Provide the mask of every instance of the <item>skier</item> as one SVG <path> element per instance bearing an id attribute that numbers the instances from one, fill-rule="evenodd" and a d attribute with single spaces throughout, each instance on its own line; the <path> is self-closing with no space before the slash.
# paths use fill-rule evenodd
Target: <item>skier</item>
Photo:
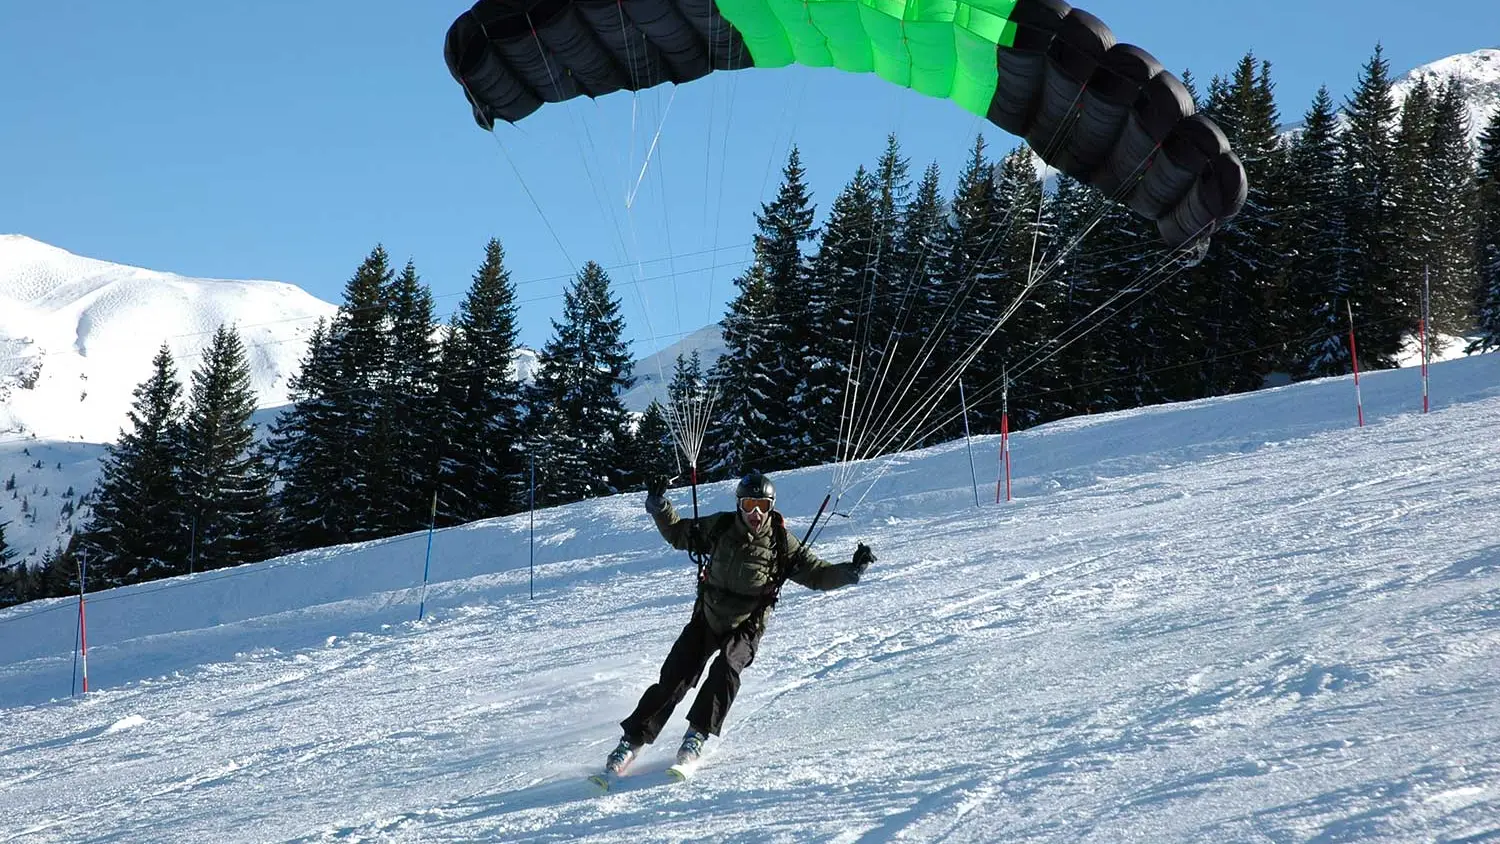
<path id="1" fill-rule="evenodd" d="M 674 773 L 685 776 L 695 765 L 709 736 L 717 734 L 740 686 L 740 672 L 752 663 L 782 582 L 789 579 L 811 589 L 830 590 L 856 583 L 876 556 L 861 542 L 849 563 L 829 564 L 789 534 L 775 505 L 775 489 L 769 477 L 754 471 L 741 478 L 736 489 L 737 510 L 683 521 L 665 496 L 667 478 L 658 476 L 649 483 L 646 508 L 669 545 L 700 556 L 698 597 L 690 620 L 682 630 L 663 663 L 658 681 L 644 692 L 635 710 L 621 722 L 624 737 L 606 760 L 606 776 L 620 776 L 645 746 L 654 742 L 676 706 L 697 683 L 710 657 L 719 652 L 689 712 L 689 726 L 677 754 Z"/>

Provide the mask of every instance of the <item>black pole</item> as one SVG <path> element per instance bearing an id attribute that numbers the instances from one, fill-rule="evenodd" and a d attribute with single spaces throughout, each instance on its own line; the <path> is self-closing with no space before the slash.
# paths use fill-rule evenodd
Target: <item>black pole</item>
<path id="1" fill-rule="evenodd" d="M 831 500 L 831 492 L 826 494 L 824 499 L 812 522 L 804 535 L 802 542 L 804 546 L 808 545 L 809 541 L 814 529 L 824 514 Z"/>

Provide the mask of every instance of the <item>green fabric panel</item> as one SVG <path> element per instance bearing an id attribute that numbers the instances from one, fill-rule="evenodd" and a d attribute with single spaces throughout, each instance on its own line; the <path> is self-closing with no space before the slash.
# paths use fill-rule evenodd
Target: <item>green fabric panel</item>
<path id="1" fill-rule="evenodd" d="M 795 59 L 786 31 L 770 8 L 766 0 L 717 0 L 716 4 L 722 16 L 733 24 L 741 34 L 756 67 L 782 67 L 793 63 Z"/>
<path id="2" fill-rule="evenodd" d="M 758 0 L 716 0 L 720 13 L 741 32 L 756 67 L 779 67 L 793 62 L 812 67 L 834 67 L 851 72 L 874 72 L 883 79 L 930 96 L 951 99 L 971 113 L 986 115 L 997 84 L 996 45 L 1012 45 L 1016 28 L 1008 19 L 1018 0 Z"/>
<path id="3" fill-rule="evenodd" d="M 862 3 L 851 0 L 809 0 L 805 5 L 810 20 L 814 28 L 823 34 L 832 56 L 834 67 L 851 72 L 872 72 L 874 68 L 872 49 L 872 34 L 867 32 L 861 18 Z"/>
<path id="4" fill-rule="evenodd" d="M 800 0 L 767 0 L 769 6 L 785 30 L 797 63 L 813 67 L 834 67 L 833 57 L 826 37 L 814 25 L 807 9 L 808 4 Z M 734 25 L 734 19 L 724 16 Z"/>

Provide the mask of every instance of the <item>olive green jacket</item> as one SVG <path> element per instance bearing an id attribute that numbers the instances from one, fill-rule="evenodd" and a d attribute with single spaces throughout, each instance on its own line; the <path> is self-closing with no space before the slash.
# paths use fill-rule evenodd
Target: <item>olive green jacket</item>
<path id="1" fill-rule="evenodd" d="M 758 620 L 763 629 L 770 609 L 760 610 L 776 585 L 777 562 L 773 527 L 769 519 L 761 532 L 753 533 L 736 512 L 722 512 L 696 519 L 680 519 L 669 500 L 654 502 L 648 499 L 647 507 L 663 537 L 675 548 L 709 555 L 701 602 L 706 621 L 716 632 L 727 633 L 743 624 L 759 612 L 766 613 Z M 814 590 L 830 590 L 857 583 L 858 575 L 850 563 L 832 564 L 819 558 L 788 532 L 784 531 L 786 578 Z M 773 512 L 773 520 L 780 520 L 780 514 Z"/>

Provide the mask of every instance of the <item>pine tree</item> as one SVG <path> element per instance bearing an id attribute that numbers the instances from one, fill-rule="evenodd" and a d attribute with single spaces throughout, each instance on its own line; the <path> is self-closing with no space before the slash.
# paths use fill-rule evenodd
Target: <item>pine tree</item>
<path id="1" fill-rule="evenodd" d="M 1399 245 L 1406 242 L 1406 233 L 1401 230 L 1402 216 L 1396 166 L 1395 131 L 1397 116 L 1388 64 L 1379 45 L 1365 66 L 1355 93 L 1345 104 L 1346 130 L 1340 135 L 1344 177 L 1345 225 L 1344 270 L 1357 327 L 1362 368 L 1394 367 L 1404 336 L 1416 328 L 1417 312 L 1410 282 L 1399 275 Z M 1346 310 L 1342 302 L 1337 310 Z"/>
<path id="2" fill-rule="evenodd" d="M 895 280 L 881 301 L 892 303 L 888 360 L 882 359 L 881 376 L 876 379 L 861 412 L 870 431 L 867 439 L 912 418 L 922 405 L 919 391 L 927 382 L 935 345 L 934 326 L 941 281 L 940 273 L 946 264 L 947 207 L 941 193 L 941 171 L 935 162 L 927 167 L 901 217 L 896 243 Z"/>
<path id="3" fill-rule="evenodd" d="M 1067 292 L 1058 270 L 1061 266 L 1046 250 L 1054 235 L 1055 209 L 1046 200 L 1032 151 L 1026 146 L 1017 147 L 1003 159 L 995 177 L 999 217 L 1009 221 L 997 251 L 1005 283 L 996 320 L 1008 309 L 1015 308 L 966 373 L 965 383 L 973 430 L 987 432 L 998 432 L 1002 410 L 1000 393 L 993 390 L 977 392 L 971 388 L 999 384 L 1025 360 L 1028 367 L 1048 354 L 1042 347 L 1064 329 L 1062 307 Z M 1033 368 L 1029 380 L 1029 395 L 1012 396 L 1010 409 L 1012 425 L 1021 428 L 1058 415 L 1054 360 Z"/>
<path id="4" fill-rule="evenodd" d="M 5 537 L 5 523 L 0 523 L 0 608 L 20 603 L 26 599 L 22 597 L 25 590 L 24 580 L 27 576 L 27 567 L 23 564 L 11 564 L 17 553 L 7 545 Z"/>
<path id="5" fill-rule="evenodd" d="M 775 300 L 766 274 L 767 268 L 758 258 L 734 283 L 740 292 L 731 302 L 721 325 L 725 351 L 711 369 L 710 378 L 716 396 L 714 418 L 700 461 L 703 477 L 719 479 L 735 475 L 750 467 L 777 468 L 770 442 L 773 434 L 767 399 L 772 393 L 777 362 L 771 355 L 773 344 L 771 333 L 775 318 Z"/>
<path id="6" fill-rule="evenodd" d="M 249 363 L 237 331 L 222 325 L 217 331 L 201 366 L 192 374 L 189 405 L 183 428 L 183 481 L 186 505 L 183 517 L 188 523 L 191 539 L 189 570 L 208 570 L 259 560 L 274 555 L 274 519 L 270 497 L 271 478 L 267 466 L 254 450 L 256 397 L 251 385 Z"/>
<path id="7" fill-rule="evenodd" d="M 734 475 L 753 468 L 770 471 L 792 465 L 801 439 L 803 403 L 798 394 L 805 372 L 799 351 L 808 346 L 807 335 L 815 329 L 808 299 L 808 262 L 801 247 L 816 236 L 814 209 L 797 148 L 792 148 L 782 172 L 783 178 L 776 197 L 756 214 L 757 232 L 753 238 L 754 264 L 736 283 L 740 290 L 724 322 L 727 363 L 722 357 L 714 375 L 721 394 L 713 463 L 716 475 Z"/>
<path id="8" fill-rule="evenodd" d="M 1467 100 L 1462 82 L 1451 78 L 1438 92 L 1434 109 L 1432 134 L 1429 144 L 1429 156 L 1437 212 L 1442 222 L 1433 232 L 1433 253 L 1423 275 L 1430 274 L 1432 328 L 1443 333 L 1459 333 L 1471 327 L 1473 312 L 1472 294 L 1478 278 L 1473 227 L 1453 222 L 1477 219 L 1478 212 L 1473 149 L 1469 140 L 1470 130 Z"/>
<path id="9" fill-rule="evenodd" d="M 1102 310 L 1111 293 L 1102 274 L 1110 256 L 1108 243 L 1116 238 L 1117 231 L 1110 229 L 1100 232 L 1100 240 L 1086 249 L 1078 248 L 1063 256 L 1062 249 L 1077 240 L 1101 200 L 1097 192 L 1068 176 L 1059 175 L 1049 205 L 1053 228 L 1047 252 L 1049 260 L 1060 262 L 1055 276 L 1061 289 L 1059 329 L 1054 335 L 1058 339 L 1044 354 L 1054 354 L 1048 368 L 1062 393 L 1055 398 L 1063 414 L 1085 414 L 1115 409 L 1106 389 L 1110 378 L 1118 374 L 1116 347 L 1106 339 L 1108 323 L 1099 322 L 1114 309 Z M 1124 213 L 1113 209 L 1100 227 L 1106 227 L 1124 219 Z M 1028 379 L 1018 385 L 1034 395 L 1046 388 Z M 1126 242 L 1127 251 L 1135 246 Z"/>
<path id="10" fill-rule="evenodd" d="M 372 453 L 367 487 L 377 494 L 366 497 L 366 510 L 359 526 L 369 535 L 391 535 L 422 529 L 428 525 L 431 498 L 437 479 L 442 446 L 441 415 L 438 403 L 438 350 L 434 335 L 436 327 L 432 294 L 422 282 L 410 261 L 381 294 L 388 313 L 387 349 L 383 371 L 379 376 Z"/>
<path id="11" fill-rule="evenodd" d="M 1401 238 L 1394 251 L 1394 275 L 1402 301 L 1416 310 L 1419 306 L 1424 272 L 1433 262 L 1437 249 L 1438 230 L 1444 224 L 1435 182 L 1435 163 L 1431 156 L 1435 125 L 1435 96 L 1426 79 L 1419 78 L 1409 92 L 1401 108 L 1395 139 L 1394 156 L 1396 171 L 1392 189 L 1396 192 Z"/>
<path id="12" fill-rule="evenodd" d="M 1336 108 L 1326 86 L 1319 91 L 1303 121 L 1303 130 L 1295 139 L 1290 150 L 1286 209 L 1289 265 L 1285 308 L 1292 316 L 1287 327 L 1288 340 L 1284 366 L 1295 379 L 1330 376 L 1349 372 L 1351 367 L 1342 329 L 1345 317 L 1340 308 L 1350 299 L 1347 280 L 1344 276 L 1341 244 L 1344 237 L 1343 203 L 1338 201 L 1342 166 L 1339 147 Z"/>
<path id="13" fill-rule="evenodd" d="M 273 429 L 272 451 L 282 483 L 279 497 L 285 531 L 284 546 L 289 550 L 330 545 L 380 535 L 380 526 L 363 524 L 372 496 L 385 496 L 388 491 L 372 487 L 382 442 L 377 434 L 381 380 L 387 371 L 389 350 L 386 293 L 393 280 L 386 251 L 377 244 L 345 286 L 343 303 L 319 343 L 311 344 L 299 375 L 290 383 L 293 405 Z"/>
<path id="14" fill-rule="evenodd" d="M 89 525 L 85 528 L 83 544 L 105 583 L 115 585 L 159 578 L 185 572 L 189 541 L 188 526 L 184 524 L 184 494 L 182 482 L 183 444 L 181 390 L 170 350 L 164 343 L 154 358 L 152 376 L 135 388 L 133 405 L 128 414 L 129 428 L 122 431 L 117 443 L 109 445 L 101 464 L 101 478 Z"/>
<path id="15" fill-rule="evenodd" d="M 631 455 L 629 461 L 629 481 L 625 488 L 632 490 L 642 489 L 646 480 L 658 474 L 673 474 L 677 461 L 676 448 L 666 414 L 661 404 L 653 400 L 642 415 L 631 438 Z"/>
<path id="16" fill-rule="evenodd" d="M 1474 299 L 1478 335 L 1467 348 L 1468 354 L 1500 348 L 1500 110 L 1496 110 L 1481 137 L 1481 148 L 1477 176 L 1477 231 L 1475 235 L 1475 256 L 1477 281 Z"/>
<path id="17" fill-rule="evenodd" d="M 286 552 L 336 544 L 347 541 L 354 513 L 336 509 L 347 505 L 348 497 L 334 494 L 346 472 L 350 450 L 343 438 L 343 421 L 333 397 L 340 387 L 336 348 L 328 332 L 328 325 L 321 318 L 315 326 L 298 370 L 288 381 L 290 406 L 280 413 L 272 426 L 264 454 L 281 484 L 275 498 L 280 520 L 277 546 Z"/>
<path id="18" fill-rule="evenodd" d="M 942 439 L 962 434 L 962 419 L 956 377 L 981 344 L 1009 298 L 1003 262 L 997 255 L 1007 222 L 1001 216 L 992 162 L 988 160 L 983 136 L 977 136 L 967 163 L 960 175 L 951 206 L 951 217 L 940 248 L 944 261 L 924 309 L 924 322 L 941 340 L 934 358 L 923 366 L 916 383 L 924 404 L 933 410 L 921 426 Z"/>
<path id="19" fill-rule="evenodd" d="M 523 394 L 513 366 L 518 334 L 515 287 L 504 264 L 504 251 L 498 240 L 488 241 L 484 259 L 454 317 L 441 353 L 442 384 L 441 391 L 445 426 L 441 517 L 448 524 L 519 511 L 526 505 L 525 461 L 521 450 Z"/>
<path id="20" fill-rule="evenodd" d="M 858 401 L 858 380 L 852 373 L 866 374 L 874 362 L 867 359 L 871 340 L 874 298 L 881 290 L 875 274 L 878 244 L 877 224 L 879 185 L 861 166 L 833 202 L 808 277 L 806 300 L 812 321 L 800 335 L 802 342 L 793 351 L 804 371 L 797 399 L 801 408 L 800 441 L 793 448 L 794 461 L 803 466 L 831 462 L 837 455 L 843 429 L 850 424 L 851 400 Z"/>
<path id="21" fill-rule="evenodd" d="M 1276 349 L 1285 342 L 1291 315 L 1273 304 L 1282 301 L 1285 287 L 1284 236 L 1273 211 L 1285 206 L 1286 162 L 1278 131 L 1279 119 L 1269 65 L 1246 53 L 1228 80 L 1216 79 L 1205 111 L 1222 129 L 1244 163 L 1251 190 L 1244 211 L 1214 236 L 1209 255 L 1192 274 L 1199 309 L 1190 319 L 1202 327 L 1207 362 L 1200 394 L 1211 395 L 1259 388 L 1279 357 Z M 1163 391 L 1162 399 L 1191 398 L 1180 387 Z M 1164 365 L 1183 355 L 1183 351 L 1165 350 Z"/>
<path id="22" fill-rule="evenodd" d="M 617 492 L 626 475 L 620 451 L 625 437 L 626 414 L 619 396 L 632 384 L 630 355 L 622 337 L 624 326 L 617 299 L 611 293 L 609 276 L 593 261 L 586 263 L 564 295 L 563 322 L 553 321 L 554 335 L 540 354 L 540 370 L 530 391 L 530 425 L 538 475 L 539 499 L 555 504 Z"/>

